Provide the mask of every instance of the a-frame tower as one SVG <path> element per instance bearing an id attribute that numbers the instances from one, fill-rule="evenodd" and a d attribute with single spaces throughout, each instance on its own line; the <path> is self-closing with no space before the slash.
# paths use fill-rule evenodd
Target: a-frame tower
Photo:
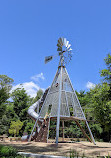
<path id="1" fill-rule="evenodd" d="M 43 105 L 39 115 L 39 119 L 43 119 L 45 117 L 46 113 L 48 113 L 50 108 L 50 119 L 55 118 L 57 118 L 56 133 L 56 144 L 58 144 L 59 132 L 60 119 L 61 120 L 74 120 L 79 126 L 85 136 L 89 139 L 85 132 L 82 128 L 78 121 L 79 120 L 85 121 L 86 124 L 92 141 L 95 145 L 95 141 L 92 134 L 87 121 L 85 117 L 84 113 L 78 99 L 74 89 L 71 82 L 65 66 L 64 63 L 64 57 L 61 55 L 59 64 L 58 69 L 55 76 L 51 86 L 49 90 Z M 70 109 L 73 109 L 71 112 Z"/>
<path id="2" fill-rule="evenodd" d="M 36 128 L 38 120 L 44 120 L 45 116 L 50 113 L 50 119 L 54 119 L 57 121 L 56 126 L 56 144 L 58 144 L 59 132 L 60 120 L 65 121 L 70 120 L 74 120 L 76 123 L 80 128 L 82 132 L 87 138 L 89 141 L 94 143 L 95 145 L 95 141 L 94 139 L 91 131 L 83 111 L 76 94 L 71 82 L 65 66 L 65 53 L 68 53 L 68 57 L 71 58 L 71 53 L 69 52 L 73 49 L 70 48 L 69 40 L 68 42 L 65 38 L 59 38 L 57 46 L 59 46 L 58 47 L 57 51 L 59 52 L 60 60 L 58 68 L 55 76 L 51 86 L 49 89 L 44 101 L 38 117 L 35 124 L 30 137 L 29 140 L 30 142 L 34 129 Z M 79 122 L 79 120 L 85 122 L 89 132 L 91 139 L 89 138 L 82 127 Z M 53 57 L 54 56 L 50 56 L 46 57 L 46 62 L 50 61 Z M 49 128 L 47 128 L 48 132 L 47 133 L 47 140 L 48 138 Z M 65 49 L 63 48 L 65 45 Z M 42 131 L 42 126 L 41 129 Z"/>

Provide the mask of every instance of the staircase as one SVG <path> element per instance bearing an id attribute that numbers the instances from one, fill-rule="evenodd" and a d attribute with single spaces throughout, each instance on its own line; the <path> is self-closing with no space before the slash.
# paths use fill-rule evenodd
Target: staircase
<path id="1" fill-rule="evenodd" d="M 44 121 L 42 124 L 39 132 L 35 139 L 35 142 L 46 142 L 47 144 L 47 140 L 48 128 L 49 122 L 49 118 L 48 118 L 45 120 Z"/>

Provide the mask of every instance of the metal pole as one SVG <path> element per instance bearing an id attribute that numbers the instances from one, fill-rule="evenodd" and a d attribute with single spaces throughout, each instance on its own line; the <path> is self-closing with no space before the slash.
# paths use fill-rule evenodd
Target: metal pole
<path id="1" fill-rule="evenodd" d="M 62 132 L 63 136 L 62 141 L 64 141 L 64 121 L 62 121 Z"/>
<path id="2" fill-rule="evenodd" d="M 29 136 L 28 142 L 30 142 L 34 131 L 37 125 L 38 128 L 38 122 L 37 124 L 38 120 L 37 118 L 36 120 L 34 126 L 31 132 L 30 137 Z M 37 113 L 39 113 L 39 102 L 36 104 L 38 104 L 37 107 Z M 42 98 L 42 97 L 41 96 L 41 98 Z M 41 100 L 41 99 L 40 98 L 40 100 Z"/>
<path id="3" fill-rule="evenodd" d="M 47 142 L 48 144 L 49 133 L 50 121 L 50 115 L 49 117 L 49 121 L 48 128 L 47 138 Z"/>
<path id="4" fill-rule="evenodd" d="M 31 140 L 31 138 L 35 128 L 36 128 L 37 123 L 38 119 L 37 119 L 35 123 L 32 131 L 28 140 L 29 143 Z"/>
<path id="5" fill-rule="evenodd" d="M 92 141 L 94 144 L 95 146 L 96 144 L 94 138 L 91 131 L 87 121 L 86 119 L 86 124 L 90 134 Z"/>
<path id="6" fill-rule="evenodd" d="M 62 81 L 62 65 L 60 68 L 60 83 L 59 96 L 59 101 L 58 108 L 57 119 L 56 132 L 56 144 L 58 145 L 59 131 L 60 117 L 60 113 L 61 99 L 61 95 Z"/>

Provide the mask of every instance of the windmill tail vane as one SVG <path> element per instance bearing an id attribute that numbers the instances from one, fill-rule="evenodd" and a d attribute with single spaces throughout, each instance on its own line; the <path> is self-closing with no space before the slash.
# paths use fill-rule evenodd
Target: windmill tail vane
<path id="1" fill-rule="evenodd" d="M 53 58 L 53 56 L 49 56 L 45 57 L 45 64 L 52 60 Z"/>

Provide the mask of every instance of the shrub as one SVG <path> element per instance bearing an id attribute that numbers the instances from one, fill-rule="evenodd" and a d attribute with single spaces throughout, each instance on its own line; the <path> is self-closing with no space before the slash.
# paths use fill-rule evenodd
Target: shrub
<path id="1" fill-rule="evenodd" d="M 25 157 L 17 154 L 17 150 L 15 148 L 7 146 L 0 145 L 0 158 L 16 158 L 14 157 L 19 158 L 25 158 Z"/>

